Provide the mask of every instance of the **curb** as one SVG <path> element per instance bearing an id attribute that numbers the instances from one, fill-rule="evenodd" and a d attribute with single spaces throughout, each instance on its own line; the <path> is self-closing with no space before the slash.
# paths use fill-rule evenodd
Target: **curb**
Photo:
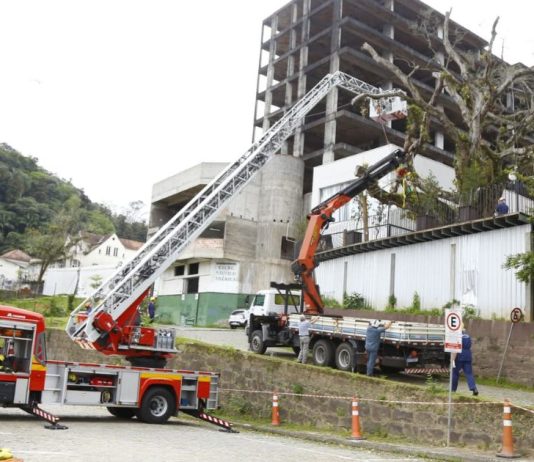
<path id="1" fill-rule="evenodd" d="M 443 448 L 426 447 L 415 445 L 364 440 L 352 440 L 348 437 L 346 438 L 323 434 L 303 431 L 299 431 L 237 423 L 232 423 L 234 428 L 289 437 L 304 440 L 323 443 L 340 445 L 348 447 L 359 447 L 367 449 L 372 449 L 397 454 L 403 454 L 412 456 L 417 456 L 445 461 L 457 462 L 461 461 L 472 462 L 490 462 L 502 460 L 496 457 L 495 452 L 490 453 L 478 452 L 470 448 L 463 449 L 455 447 Z M 532 458 L 521 458 L 522 461 L 534 461 Z"/>

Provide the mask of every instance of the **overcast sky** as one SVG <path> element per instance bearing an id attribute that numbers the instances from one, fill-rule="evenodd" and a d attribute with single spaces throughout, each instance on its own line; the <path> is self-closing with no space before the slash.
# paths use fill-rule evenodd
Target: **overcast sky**
<path id="1" fill-rule="evenodd" d="M 24 154 L 38 157 L 41 166 L 85 190 L 92 200 L 118 206 L 139 199 L 149 204 L 154 183 L 202 161 L 232 161 L 248 149 L 251 139 L 262 20 L 288 2 L 284 0 L 205 0 L 201 2 L 173 0 L 0 0 L 0 139 Z M 444 12 L 452 7 L 454 20 L 488 39 L 494 17 L 500 16 L 498 50 L 504 44 L 504 58 L 510 62 L 520 61 L 534 65 L 534 31 L 532 25 L 534 2 L 528 0 L 426 0 L 428 4 Z"/>

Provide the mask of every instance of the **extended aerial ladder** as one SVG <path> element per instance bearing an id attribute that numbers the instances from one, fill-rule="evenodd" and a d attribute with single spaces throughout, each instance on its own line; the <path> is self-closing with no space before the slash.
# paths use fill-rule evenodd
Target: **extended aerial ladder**
<path id="1" fill-rule="evenodd" d="M 395 90 L 385 91 L 341 72 L 337 72 L 326 76 L 276 122 L 272 127 L 237 160 L 229 165 L 153 236 L 132 259 L 121 267 L 101 285 L 89 299 L 83 301 L 71 314 L 66 330 L 70 337 L 83 348 L 98 350 L 105 354 L 123 354 L 135 365 L 163 365 L 167 357 L 174 352 L 174 332 L 168 329 L 155 329 L 138 326 L 134 321 L 138 307 L 157 278 L 176 260 L 178 256 L 209 224 L 225 204 L 240 191 L 272 157 L 302 123 L 307 113 L 326 96 L 332 88 L 339 87 L 355 94 L 394 94 Z M 88 315 L 84 314 L 84 305 L 90 301 L 94 307 Z"/>

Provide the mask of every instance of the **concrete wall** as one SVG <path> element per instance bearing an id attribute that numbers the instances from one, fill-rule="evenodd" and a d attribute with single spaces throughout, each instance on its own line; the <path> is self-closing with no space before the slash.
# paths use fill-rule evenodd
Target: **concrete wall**
<path id="1" fill-rule="evenodd" d="M 303 366 L 291 361 L 218 347 L 186 343 L 180 343 L 178 354 L 168 366 L 173 368 L 218 371 L 221 375 L 220 404 L 225 412 L 237 415 L 249 415 L 255 418 L 271 419 L 271 390 L 289 393 L 319 395 L 324 397 L 280 396 L 281 422 L 329 429 L 347 434 L 351 427 L 350 398 L 356 395 L 361 399 L 360 411 L 363 434 L 377 434 L 394 438 L 406 438 L 409 442 L 442 445 L 446 442 L 447 407 L 440 405 L 415 405 L 394 403 L 394 401 L 447 402 L 447 394 L 436 392 L 416 386 L 310 366 Z M 476 448 L 497 450 L 501 440 L 502 430 L 502 404 L 471 405 L 475 400 L 458 396 L 454 400 L 467 404 L 455 406 L 453 414 L 451 443 Z M 118 363 L 112 359 L 80 348 L 72 342 L 62 330 L 49 329 L 47 333 L 48 355 L 50 359 L 60 358 L 64 360 L 103 363 Z M 533 416 L 515 408 L 513 412 L 515 447 L 524 453 L 534 447 Z"/>

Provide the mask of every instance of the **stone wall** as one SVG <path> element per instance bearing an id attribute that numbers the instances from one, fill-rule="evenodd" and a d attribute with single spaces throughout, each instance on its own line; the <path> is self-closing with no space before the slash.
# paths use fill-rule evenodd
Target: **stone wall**
<path id="1" fill-rule="evenodd" d="M 221 378 L 220 404 L 226 413 L 270 420 L 271 412 L 271 391 L 275 389 L 283 393 L 294 393 L 295 396 L 280 395 L 280 409 L 282 424 L 287 423 L 327 429 L 349 435 L 351 426 L 351 397 L 357 394 L 361 399 L 360 409 L 362 430 L 365 434 L 377 434 L 384 437 L 403 438 L 410 441 L 440 446 L 445 444 L 447 435 L 447 406 L 434 404 L 419 405 L 398 403 L 394 401 L 414 401 L 428 403 L 447 403 L 447 393 L 433 390 L 429 387 L 422 387 L 307 365 L 302 365 L 292 361 L 191 342 L 183 341 L 178 346 L 179 352 L 168 366 L 179 369 L 206 370 L 220 372 Z M 454 407 L 451 437 L 452 444 L 483 449 L 498 450 L 502 434 L 502 407 L 501 403 L 480 405 L 482 401 L 456 395 L 455 400 L 463 404 Z M 63 331 L 49 328 L 47 335 L 49 358 L 74 361 L 106 363 L 120 362 L 114 358 L 81 349 L 71 341 Z M 524 452 L 534 447 L 533 415 L 514 408 L 514 435 L 517 440 L 516 448 Z"/>
<path id="2" fill-rule="evenodd" d="M 473 364 L 474 371 L 476 376 L 491 378 L 497 377 L 512 324 L 511 321 L 472 319 L 466 321 L 465 325 L 472 338 Z M 526 322 L 521 322 L 514 325 L 502 370 L 500 377 L 510 382 L 530 386 L 534 386 L 534 323 Z M 440 324 L 444 326 L 444 318 L 435 316 L 422 316 L 393 313 L 358 310 L 335 310 L 329 309 L 328 314 L 365 318 L 375 318 Z"/>

